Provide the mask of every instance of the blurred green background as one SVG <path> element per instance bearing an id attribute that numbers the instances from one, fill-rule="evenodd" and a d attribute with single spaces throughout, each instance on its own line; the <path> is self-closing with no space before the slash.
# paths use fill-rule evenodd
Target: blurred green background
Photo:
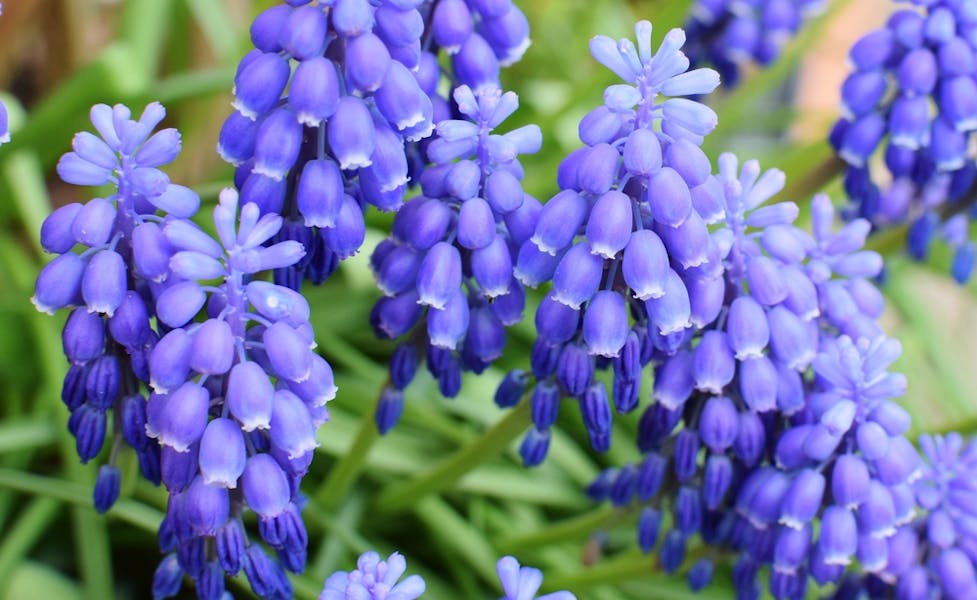
<path id="1" fill-rule="evenodd" d="M 252 16 L 271 3 L 229 0 L 7 0 L 0 22 L 0 88 L 11 112 L 14 142 L 0 149 L 0 439 L 0 598 L 147 598 L 158 559 L 154 533 L 165 505 L 165 493 L 138 479 L 134 458 L 122 452 L 123 490 L 119 503 L 104 517 L 91 509 L 91 489 L 98 462 L 80 466 L 66 428 L 67 412 L 58 397 L 66 363 L 61 353 L 59 331 L 64 318 L 38 314 L 28 301 L 37 271 L 46 260 L 36 240 L 40 223 L 52 207 L 98 194 L 58 182 L 53 167 L 77 130 L 88 129 L 87 108 L 95 102 L 125 102 L 138 112 L 147 101 L 162 100 L 169 112 L 166 123 L 183 131 L 184 153 L 168 170 L 172 180 L 195 187 L 209 204 L 232 175 L 213 150 L 228 104 L 236 60 L 250 48 L 246 30 Z M 409 571 L 425 575 L 431 599 L 497 597 L 494 563 L 505 552 L 546 572 L 545 589 L 571 589 L 582 599 L 689 598 L 683 578 L 662 576 L 633 543 L 636 512 L 593 507 L 581 490 L 603 467 L 638 458 L 629 443 L 638 415 L 616 420 L 617 442 L 607 455 L 592 456 L 576 409 L 565 405 L 547 463 L 531 472 L 521 468 L 516 446 L 529 421 L 526 406 L 503 414 L 490 400 L 505 368 L 525 363 L 533 333 L 532 318 L 512 331 L 504 359 L 478 379 L 468 376 L 459 399 L 443 401 L 426 372 L 411 386 L 402 424 L 379 440 L 371 418 L 392 345 L 374 340 L 366 320 L 377 293 L 366 265 L 370 244 L 381 238 L 389 216 L 373 215 L 366 249 L 320 289 L 308 289 L 320 348 L 336 369 L 341 392 L 332 406 L 332 421 L 321 429 L 319 455 L 304 483 L 310 499 L 305 514 L 311 535 L 309 567 L 295 582 L 298 597 L 315 598 L 327 573 L 352 566 L 356 554 L 368 549 L 406 554 Z M 789 49 L 774 69 L 750 73 L 740 89 L 711 99 L 722 123 L 706 144 L 714 157 L 726 149 L 788 172 L 786 197 L 803 203 L 815 190 L 826 189 L 841 202 L 824 136 L 835 114 L 834 102 L 847 40 L 871 24 L 846 12 L 858 2 L 835 2 Z M 588 57 L 587 40 L 594 34 L 629 37 L 637 17 L 652 20 L 659 40 L 663 31 L 682 22 L 689 1 L 520 0 L 531 24 L 533 43 L 522 62 L 503 73 L 504 85 L 520 94 L 522 106 L 510 125 L 538 122 L 546 135 L 542 153 L 525 160 L 527 190 L 544 200 L 555 191 L 555 169 L 562 155 L 576 147 L 576 121 L 599 102 L 613 76 Z M 908 264 L 896 247 L 889 257 L 887 331 L 901 340 L 906 353 L 898 365 L 911 381 L 905 403 L 915 417 L 915 432 L 977 428 L 977 412 L 971 391 L 977 384 L 977 295 L 975 284 L 960 289 L 945 274 L 948 257 L 937 254 L 931 267 Z M 729 571 L 720 566 L 715 583 L 698 597 L 730 597 Z M 231 587 L 236 596 L 248 597 L 246 582 Z M 880 21 L 888 3 L 869 17 Z"/>

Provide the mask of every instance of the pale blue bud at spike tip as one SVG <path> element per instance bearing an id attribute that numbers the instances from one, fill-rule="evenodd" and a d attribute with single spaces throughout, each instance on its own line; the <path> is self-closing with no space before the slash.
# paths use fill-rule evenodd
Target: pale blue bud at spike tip
<path id="1" fill-rule="evenodd" d="M 370 551 L 361 555 L 357 561 L 357 568 L 351 572 L 341 571 L 332 574 L 326 579 L 325 586 L 319 596 L 320 600 L 343 600 L 347 598 L 360 598 L 364 600 L 382 600 L 386 598 L 397 598 L 403 600 L 415 600 L 425 592 L 426 586 L 421 576 L 414 574 L 400 580 L 407 569 L 406 561 L 403 556 L 395 552 L 382 561 L 376 552 Z"/>

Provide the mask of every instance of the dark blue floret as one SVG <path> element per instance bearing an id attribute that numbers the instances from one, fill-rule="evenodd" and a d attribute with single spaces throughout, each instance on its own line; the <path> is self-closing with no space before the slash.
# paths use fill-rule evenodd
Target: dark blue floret
<path id="1" fill-rule="evenodd" d="M 955 205 L 971 195 L 973 164 L 968 148 L 972 132 L 977 129 L 977 106 L 974 101 L 977 84 L 974 79 L 975 51 L 971 29 L 973 17 L 963 2 L 913 2 L 917 6 L 897 10 L 883 27 L 867 34 L 852 47 L 850 55 L 855 70 L 842 87 L 843 115 L 832 132 L 831 141 L 846 166 L 845 182 L 852 204 L 847 214 L 864 217 L 878 229 L 909 225 L 906 237 L 907 252 L 916 260 L 925 260 L 932 243 L 941 239 L 955 253 L 950 270 L 956 280 L 964 282 L 970 277 L 969 257 L 972 253 L 965 242 L 968 218 L 960 216 Z M 885 161 L 875 160 L 881 153 Z"/>

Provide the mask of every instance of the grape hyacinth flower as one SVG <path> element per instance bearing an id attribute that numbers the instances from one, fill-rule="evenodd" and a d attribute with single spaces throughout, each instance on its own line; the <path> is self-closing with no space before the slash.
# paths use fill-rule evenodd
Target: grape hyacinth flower
<path id="1" fill-rule="evenodd" d="M 300 241 L 308 253 L 297 264 L 276 271 L 276 282 L 298 289 L 303 277 L 320 284 L 334 271 L 339 261 L 357 253 L 366 232 L 362 214 L 367 203 L 388 211 L 400 207 L 409 177 L 405 143 L 420 140 L 433 132 L 433 106 L 415 74 L 424 21 L 418 10 L 397 2 L 373 3 L 348 1 L 335 3 L 278 3 L 257 16 L 251 27 L 252 50 L 240 62 L 234 85 L 234 112 L 225 120 L 217 149 L 223 158 L 237 167 L 235 179 L 243 205 L 255 201 L 263 214 L 278 213 L 286 219 L 278 239 Z"/>
<path id="2" fill-rule="evenodd" d="M 594 449 L 604 451 L 610 444 L 611 400 L 619 413 L 631 412 L 638 404 L 641 370 L 650 360 L 654 344 L 667 345 L 684 336 L 695 320 L 688 281 L 704 276 L 718 282 L 709 263 L 718 253 L 699 208 L 715 202 L 716 187 L 708 161 L 698 144 L 716 125 L 716 114 L 704 105 L 681 96 L 708 94 L 719 84 L 717 72 L 709 69 L 688 70 L 689 62 L 680 49 L 685 39 L 682 30 L 668 31 L 656 53 L 651 51 L 651 23 L 642 20 L 635 27 L 637 43 L 597 35 L 590 43 L 592 55 L 626 82 L 606 88 L 603 104 L 581 119 L 578 135 L 586 145 L 566 156 L 557 173 L 561 191 L 542 207 L 536 223 L 519 247 L 514 274 L 526 286 L 553 285 L 536 312 L 537 341 L 533 349 L 531 399 L 534 426 L 523 441 L 521 452 L 526 465 L 539 464 L 546 455 L 550 432 L 563 397 L 577 399 Z M 497 401 L 504 406 L 514 404 L 530 383 L 528 376 L 514 370 L 500 386 Z M 614 376 L 611 391 L 593 375 L 597 370 L 611 368 Z"/>
<path id="3" fill-rule="evenodd" d="M 497 87 L 500 66 L 516 61 L 528 45 L 528 23 L 519 9 L 509 0 L 487 3 L 446 0 L 442 2 L 349 1 L 333 3 L 289 3 L 272 6 L 257 17 L 250 30 L 255 49 L 241 60 L 235 82 L 235 112 L 226 120 L 217 149 L 223 158 L 238 167 L 235 180 L 245 203 L 255 201 L 264 211 L 281 213 L 286 220 L 278 239 L 299 240 L 309 251 L 295 266 L 276 271 L 276 281 L 297 290 L 303 278 L 319 284 L 335 270 L 339 261 L 355 254 L 364 240 L 363 212 L 368 204 L 388 212 L 401 207 L 407 187 L 427 162 L 419 142 L 433 133 L 434 124 L 452 115 L 452 107 L 437 93 L 442 79 L 437 54 L 441 44 L 451 56 L 455 77 L 450 87 L 466 83 L 476 88 Z"/>
<path id="4" fill-rule="evenodd" d="M 538 569 L 526 566 L 520 566 L 519 562 L 512 556 L 505 556 L 496 563 L 496 570 L 504 592 L 504 596 L 501 600 L 575 600 L 577 596 L 567 591 L 559 591 L 539 596 L 535 596 L 542 583 L 542 572 Z"/>
<path id="5" fill-rule="evenodd" d="M 118 493 L 118 470 L 113 466 L 119 449 L 124 443 L 136 450 L 142 474 L 155 485 L 160 482 L 160 448 L 145 435 L 146 401 L 143 391 L 149 380 L 148 355 L 160 337 L 151 320 L 155 313 L 155 295 L 171 282 L 166 262 L 168 249 L 162 239 L 160 211 L 175 218 L 188 217 L 198 210 L 200 200 L 191 189 L 172 183 L 160 167 L 175 159 L 181 148 L 179 131 L 169 128 L 152 133 L 165 116 L 164 107 L 152 102 L 136 120 L 125 105 L 94 105 L 90 117 L 99 135 L 84 131 L 73 137 L 73 151 L 62 156 L 56 169 L 65 182 L 83 186 L 112 185 L 112 195 L 59 207 L 43 222 L 40 233 L 41 245 L 48 252 L 59 255 L 39 273 L 32 302 L 42 313 L 71 308 L 62 333 L 63 348 L 70 365 L 63 384 L 62 399 L 71 413 L 68 424 L 83 463 L 96 458 L 104 446 L 110 421 L 113 425 L 110 464 L 100 470 L 95 490 L 95 506 L 100 512 L 109 509 Z"/>
<path id="6" fill-rule="evenodd" d="M 965 283 L 972 273 L 977 249 L 968 239 L 969 213 L 977 173 L 972 148 L 972 134 L 977 128 L 977 50 L 972 33 L 975 19 L 966 2 L 914 2 L 914 7 L 897 10 L 882 27 L 866 34 L 852 47 L 849 57 L 854 69 L 842 86 L 842 114 L 829 137 L 845 167 L 845 188 L 851 200 L 850 214 L 870 220 L 875 227 L 888 228 L 907 224 L 906 244 L 908 253 L 917 260 L 925 260 L 934 241 L 941 240 L 953 251 L 951 273 L 958 282 Z"/>
<path id="7" fill-rule="evenodd" d="M 239 208 L 237 191 L 225 188 L 212 216 L 219 242 L 187 220 L 169 220 L 162 229 L 166 241 L 175 251 L 169 261 L 171 272 L 182 279 L 157 297 L 157 318 L 169 328 L 149 355 L 150 385 L 153 391 L 147 406 L 146 432 L 162 446 L 162 480 L 170 494 L 165 520 L 160 529 L 161 550 L 167 554 L 159 567 L 164 573 L 172 569 L 174 555 L 177 567 L 195 580 L 200 598 L 221 597 L 225 572 L 233 576 L 243 569 L 255 593 L 264 598 L 288 598 L 292 589 L 283 571 L 302 572 L 306 561 L 307 534 L 301 516 L 300 483 L 312 460 L 318 426 L 329 419 L 325 405 L 336 393 L 330 365 L 315 352 L 308 302 L 294 290 L 252 277 L 257 273 L 293 265 L 306 252 L 298 241 L 284 241 L 268 245 L 282 225 L 282 216 L 264 213 L 252 202 Z M 243 519 L 248 508 L 257 514 L 259 538 L 275 551 L 276 559 L 270 559 L 257 538 L 250 537 Z M 174 595 L 178 589 L 161 585 L 153 590 L 156 598 Z M 194 319 L 205 308 L 205 321 Z"/>
<path id="8" fill-rule="evenodd" d="M 642 507 L 636 539 L 646 553 L 657 547 L 666 511 L 671 511 L 672 528 L 665 533 L 659 550 L 663 568 L 669 573 L 682 566 L 689 540 L 697 534 L 706 545 L 743 551 L 735 576 L 740 598 L 760 594 L 755 574 L 762 564 L 771 565 L 771 593 L 776 597 L 795 597 L 806 583 L 812 532 L 809 522 L 820 514 L 826 481 L 818 466 L 832 466 L 837 454 L 856 452 L 858 439 L 882 432 L 875 455 L 836 459 L 845 474 L 834 493 L 838 497 L 849 478 L 858 479 L 852 486 L 869 487 L 904 486 L 912 473 L 912 448 L 901 435 L 909 424 L 904 412 L 889 400 L 902 392 L 905 380 L 884 370 L 898 354 L 898 344 L 883 337 L 876 321 L 882 310 L 881 296 L 870 282 L 882 267 L 878 254 L 862 250 L 869 224 L 858 220 L 833 233 L 834 210 L 826 196 L 816 196 L 812 202 L 812 236 L 792 224 L 799 210 L 792 202 L 764 204 L 785 185 L 783 173 L 774 169 L 762 173 L 756 161 L 748 161 L 739 168 L 735 156 L 726 153 L 719 158 L 720 202 L 710 219 L 711 237 L 719 248 L 719 289 L 715 295 L 702 294 L 695 306 L 712 306 L 700 316 L 698 327 L 669 347 L 656 347 L 651 358 L 656 365 L 653 400 L 639 421 L 638 448 L 646 454 L 641 462 L 605 472 L 589 489 L 590 496 L 623 507 L 636 502 Z M 847 513 L 831 516 L 821 531 L 833 532 L 830 522 L 855 522 L 850 510 L 864 500 L 861 490 L 840 504 Z M 689 585 L 696 590 L 707 584 L 713 569 L 704 558 L 689 571 Z"/>
<path id="9" fill-rule="evenodd" d="M 397 582 L 406 570 L 406 561 L 403 556 L 396 552 L 392 553 L 386 560 L 381 560 L 377 552 L 369 551 L 362 554 L 357 561 L 357 568 L 351 572 L 339 571 L 331 575 L 326 581 L 325 586 L 319 596 L 319 600 L 345 600 L 351 598 L 362 600 L 415 600 L 425 592 L 426 586 L 420 575 L 411 575 L 402 581 Z"/>
<path id="10" fill-rule="evenodd" d="M 942 436 L 922 435 L 919 440 L 924 461 L 920 476 L 912 486 L 920 515 L 911 523 L 900 528 L 891 538 L 889 564 L 878 575 L 898 600 L 920 600 L 933 597 L 956 598 L 974 597 L 977 591 L 977 537 L 971 525 L 977 513 L 971 500 L 975 490 L 974 472 L 977 467 L 977 440 L 965 440 L 957 432 Z"/>
<path id="11" fill-rule="evenodd" d="M 777 59 L 785 46 L 800 30 L 811 17 L 823 8 L 824 0 L 753 0 L 746 2 L 739 0 L 696 0 L 693 4 L 685 27 L 689 40 L 687 53 L 694 64 L 709 64 L 719 71 L 727 88 L 738 84 L 745 66 L 752 64 L 767 66 Z"/>
<path id="12" fill-rule="evenodd" d="M 391 359 L 390 384 L 377 408 L 377 424 L 382 433 L 392 428 L 401 412 L 404 388 L 411 382 L 420 363 L 425 361 L 443 396 L 454 397 L 460 389 L 462 371 L 481 372 L 501 355 L 506 341 L 505 328 L 521 321 L 525 298 L 523 285 L 512 276 L 518 246 L 531 232 L 540 209 L 539 202 L 522 191 L 519 155 L 538 152 L 542 141 L 538 125 L 527 125 L 501 135 L 492 132 L 519 107 L 516 94 L 489 87 L 477 93 L 463 84 L 455 90 L 454 101 L 465 118 L 442 120 L 426 151 L 434 163 L 420 177 L 422 195 L 413 198 L 395 217 L 391 236 L 377 247 L 371 259 L 378 285 L 385 295 L 375 304 L 370 320 L 378 337 L 402 340 Z"/>

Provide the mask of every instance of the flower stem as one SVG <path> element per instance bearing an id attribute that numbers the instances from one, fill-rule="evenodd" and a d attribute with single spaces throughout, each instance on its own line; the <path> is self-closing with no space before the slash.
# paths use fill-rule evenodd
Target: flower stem
<path id="1" fill-rule="evenodd" d="M 330 511 L 336 508 L 341 500 L 346 499 L 349 488 L 354 484 L 367 461 L 371 448 L 380 436 L 374 421 L 374 407 L 363 412 L 356 435 L 346 453 L 341 456 L 326 478 L 314 493 L 314 497 L 321 506 Z M 380 397 L 377 393 L 377 399 L 371 406 L 375 407 Z M 387 383 L 380 387 L 381 392 Z"/>
<path id="2" fill-rule="evenodd" d="M 446 489 L 470 471 L 500 454 L 530 423 L 530 409 L 528 401 L 523 401 L 509 413 L 481 436 L 464 446 L 454 454 L 427 471 L 409 480 L 390 485 L 379 494 L 376 504 L 377 508 L 385 513 L 406 509 L 425 496 Z"/>
<path id="3" fill-rule="evenodd" d="M 512 533 L 495 539 L 494 545 L 505 552 L 510 553 L 529 548 L 585 539 L 601 528 L 615 524 L 627 518 L 627 511 L 623 511 L 610 506 L 601 506 L 594 510 L 532 531 Z"/>

